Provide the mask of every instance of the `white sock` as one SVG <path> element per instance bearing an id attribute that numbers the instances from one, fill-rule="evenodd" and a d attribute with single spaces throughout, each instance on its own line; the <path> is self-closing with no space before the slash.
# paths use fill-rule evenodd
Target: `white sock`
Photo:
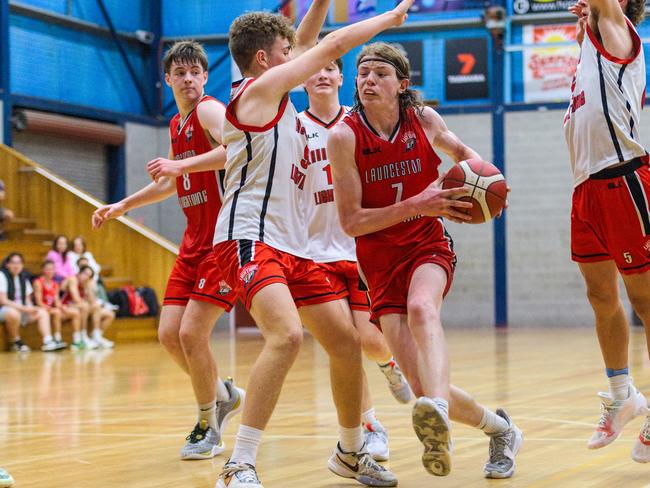
<path id="1" fill-rule="evenodd" d="M 216 391 L 217 401 L 226 401 L 230 400 L 230 393 L 221 378 L 217 378 L 216 385 Z"/>
<path id="2" fill-rule="evenodd" d="M 343 451 L 347 453 L 358 452 L 362 449 L 364 442 L 363 431 L 361 426 L 353 428 L 346 428 L 339 425 L 340 446 Z"/>
<path id="3" fill-rule="evenodd" d="M 378 419 L 376 417 L 375 409 L 374 407 L 362 413 L 362 423 L 364 424 L 368 424 L 379 423 Z"/>
<path id="4" fill-rule="evenodd" d="M 439 397 L 432 397 L 431 400 L 435 403 L 439 410 L 443 412 L 447 420 L 449 420 L 449 416 L 448 412 L 449 408 L 448 402 L 446 399 Z"/>
<path id="5" fill-rule="evenodd" d="M 503 432 L 507 430 L 510 426 L 506 420 L 495 413 L 486 408 L 483 408 L 483 416 L 481 422 L 476 426 L 481 430 L 488 435 Z"/>
<path id="6" fill-rule="evenodd" d="M 77 343 L 81 342 L 82 338 L 81 332 L 73 332 L 73 342 Z"/>
<path id="7" fill-rule="evenodd" d="M 243 463 L 249 464 L 255 467 L 257 452 L 262 437 L 263 431 L 255 428 L 249 427 L 244 425 L 240 425 L 231 457 L 230 458 L 232 462 Z"/>
<path id="8" fill-rule="evenodd" d="M 46 344 L 54 340 L 51 334 L 49 334 L 43 337 L 43 344 Z"/>
<path id="9" fill-rule="evenodd" d="M 630 376 L 627 374 L 620 374 L 612 377 L 608 377 L 609 388 L 610 394 L 615 400 L 626 400 L 629 396 Z"/>
<path id="10" fill-rule="evenodd" d="M 97 328 L 98 329 L 94 329 L 92 335 L 93 333 L 93 339 L 96 341 L 100 341 L 103 337 L 103 335 L 101 329 Z"/>
<path id="11" fill-rule="evenodd" d="M 54 339 L 59 342 L 62 340 L 62 336 L 60 332 L 56 332 L 54 335 Z"/>
<path id="12" fill-rule="evenodd" d="M 198 414 L 199 422 L 205 419 L 209 426 L 213 428 L 218 433 L 218 429 L 216 417 L 216 400 L 205 404 L 198 404 Z"/>
<path id="13" fill-rule="evenodd" d="M 83 329 L 81 332 L 83 340 L 86 341 L 87 341 L 91 338 L 89 338 L 88 333 L 86 329 Z"/>

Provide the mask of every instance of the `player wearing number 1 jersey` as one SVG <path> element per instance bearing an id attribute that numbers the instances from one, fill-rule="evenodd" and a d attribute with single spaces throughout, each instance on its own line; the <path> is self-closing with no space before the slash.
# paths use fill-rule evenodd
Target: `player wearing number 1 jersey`
<path id="1" fill-rule="evenodd" d="M 198 421 L 181 452 L 181 459 L 210 459 L 224 450 L 221 434 L 227 420 L 242 407 L 244 391 L 234 386 L 232 379 L 224 382 L 218 378 L 214 359 L 210 347 L 210 335 L 217 318 L 232 307 L 235 293 L 226 283 L 212 256 L 212 239 L 221 201 L 218 173 L 213 170 L 184 175 L 177 171 L 175 179 L 168 176 L 157 177 L 161 169 L 174 164 L 173 160 L 213 164 L 217 161 L 225 162 L 225 151 L 220 145 L 225 106 L 203 93 L 207 80 L 208 59 L 201 45 L 190 41 L 182 41 L 173 45 L 164 57 L 166 82 L 172 89 L 179 112 L 170 122 L 170 147 L 169 160 L 157 159 L 148 164 L 156 181 L 143 189 L 119 202 L 99 208 L 93 216 L 93 225 L 98 229 L 105 220 L 118 217 L 131 209 L 160 201 L 176 193 L 187 222 L 178 257 L 170 275 L 164 298 L 159 327 L 159 339 L 178 364 L 191 378 L 198 407 Z"/>
<path id="2" fill-rule="evenodd" d="M 619 296 L 618 276 L 621 275 L 633 307 L 645 325 L 647 345 L 650 352 L 650 174 L 647 154 L 639 135 L 640 117 L 645 99 L 646 71 L 642 42 L 635 28 L 645 16 L 645 0 L 589 0 L 577 2 L 570 10 L 579 16 L 578 39 L 581 44 L 580 59 L 572 86 L 572 95 L 564 123 L 574 177 L 574 187 L 571 218 L 571 248 L 573 260 L 578 263 L 587 287 L 587 295 L 595 315 L 596 327 L 609 385 L 609 393 L 599 393 L 602 403 L 601 418 L 587 445 L 591 450 L 607 446 L 618 437 L 626 423 L 647 410 L 647 400 L 632 383 L 628 369 L 629 326 Z M 632 451 L 632 458 L 639 462 L 650 462 L 650 416 L 648 416 Z"/>
<path id="3" fill-rule="evenodd" d="M 330 282 L 344 300 L 346 315 L 351 316 L 360 336 L 363 350 L 370 359 L 376 362 L 386 377 L 393 396 L 401 403 L 406 403 L 412 398 L 410 388 L 393 358 L 382 334 L 370 321 L 369 307 L 365 287 L 360 287 L 360 280 L 357 268 L 354 239 L 344 233 L 340 225 L 334 200 L 331 170 L 327 156 L 327 142 L 329 130 L 345 116 L 349 108 L 339 104 L 339 89 L 343 81 L 342 72 L 342 60 L 336 59 L 304 82 L 304 86 L 309 98 L 309 108 L 297 116 L 307 135 L 309 154 L 302 167 L 306 172 L 304 188 L 308 202 L 309 242 L 309 256 L 325 270 Z M 376 461 L 387 461 L 389 456 L 388 439 L 386 431 L 376 417 L 367 381 L 364 375 L 363 387 L 362 416 L 368 450 Z"/>
<path id="4" fill-rule="evenodd" d="M 443 151 L 456 161 L 480 157 L 447 129 L 440 116 L 430 108 L 422 106 L 415 92 L 409 89 L 409 63 L 399 50 L 385 43 L 365 45 L 358 58 L 356 105 L 352 113 L 330 132 L 328 151 L 334 182 L 334 192 L 342 227 L 349 234 L 356 237 L 356 251 L 361 273 L 368 284 L 372 314 L 378 319 L 388 343 L 417 397 L 412 416 L 413 427 L 424 448 L 422 463 L 430 474 L 445 477 L 451 470 L 451 436 L 449 418 L 480 428 L 490 437 L 490 455 L 484 471 L 487 477 L 502 478 L 512 476 L 515 468 L 515 456 L 522 442 L 522 434 L 503 410 L 491 411 L 479 405 L 465 392 L 449 384 L 449 368 L 446 345 L 440 317 L 443 298 L 451 284 L 456 260 L 449 236 L 445 231 L 440 216 L 461 221 L 467 217 L 458 209 L 472 205 L 452 199 L 465 193 L 467 189 L 441 190 L 438 169 L 440 161 L 433 147 Z"/>

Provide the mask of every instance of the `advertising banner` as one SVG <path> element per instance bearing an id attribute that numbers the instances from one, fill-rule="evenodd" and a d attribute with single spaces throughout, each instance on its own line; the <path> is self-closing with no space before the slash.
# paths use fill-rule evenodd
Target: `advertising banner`
<path id="1" fill-rule="evenodd" d="M 488 50 L 486 38 L 448 39 L 445 43 L 445 91 L 447 100 L 459 100 L 483 98 L 488 98 Z"/>
<path id="2" fill-rule="evenodd" d="M 575 42 L 576 34 L 575 24 L 557 24 L 553 25 L 524 25 L 524 44 L 536 44 L 541 47 L 529 48 L 524 50 L 524 102 L 552 102 L 569 100 L 572 80 L 579 60 L 579 48 L 578 44 L 567 46 L 545 47 L 544 44 L 571 41 Z"/>

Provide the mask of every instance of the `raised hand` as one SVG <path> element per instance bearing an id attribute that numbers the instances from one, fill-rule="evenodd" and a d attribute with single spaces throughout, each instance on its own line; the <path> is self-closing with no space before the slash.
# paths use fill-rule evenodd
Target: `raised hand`
<path id="1" fill-rule="evenodd" d="M 403 0 L 393 9 L 392 13 L 395 14 L 396 19 L 395 26 L 401 26 L 405 22 L 408 17 L 408 12 L 415 0 Z"/>

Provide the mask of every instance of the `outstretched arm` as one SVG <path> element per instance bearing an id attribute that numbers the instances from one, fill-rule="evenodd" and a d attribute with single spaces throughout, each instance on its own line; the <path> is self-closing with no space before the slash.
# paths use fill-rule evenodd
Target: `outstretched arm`
<path id="1" fill-rule="evenodd" d="M 402 25 L 407 17 L 407 12 L 414 0 L 403 0 L 396 8 L 388 12 L 342 28 L 327 35 L 321 42 L 301 55 L 284 64 L 273 67 L 261 75 L 239 98 L 236 108 L 238 120 L 243 124 L 257 126 L 262 126 L 269 122 L 276 115 L 278 105 L 286 93 L 303 82 L 312 75 L 332 61 L 340 57 L 353 48 L 366 42 L 379 33 L 386 29 Z"/>
<path id="2" fill-rule="evenodd" d="M 617 0 L 587 0 L 589 11 L 588 24 L 591 29 L 599 34 L 602 40 L 603 46 L 608 53 L 618 58 L 623 59 L 630 57 L 633 52 L 633 42 L 622 7 Z"/>
<path id="3" fill-rule="evenodd" d="M 137 208 L 164 200 L 176 192 L 175 180 L 165 177 L 161 177 L 155 182 L 151 183 L 137 192 L 118 202 L 100 207 L 92 214 L 92 224 L 94 229 L 99 229 L 106 220 L 117 218 L 123 215 L 128 211 Z M 173 155 L 170 148 L 169 154 L 170 160 Z"/>
<path id="4" fill-rule="evenodd" d="M 307 13 L 301 22 L 296 32 L 296 44 L 292 51 L 292 58 L 297 57 L 309 49 L 317 44 L 319 35 L 329 10 L 330 0 L 314 0 L 311 5 Z"/>
<path id="5" fill-rule="evenodd" d="M 440 189 L 441 179 L 432 184 L 422 193 L 405 200 L 397 201 L 392 205 L 380 208 L 362 208 L 362 185 L 354 157 L 355 143 L 354 134 L 351 129 L 343 124 L 339 124 L 330 131 L 327 150 L 332 170 L 335 198 L 342 228 L 348 234 L 354 237 L 372 233 L 397 224 L 416 215 L 443 216 L 458 221 L 467 220 L 471 218 L 457 210 L 463 208 L 471 208 L 472 204 L 452 199 L 453 197 L 467 194 L 467 189 L 463 187 L 445 190 Z"/>

